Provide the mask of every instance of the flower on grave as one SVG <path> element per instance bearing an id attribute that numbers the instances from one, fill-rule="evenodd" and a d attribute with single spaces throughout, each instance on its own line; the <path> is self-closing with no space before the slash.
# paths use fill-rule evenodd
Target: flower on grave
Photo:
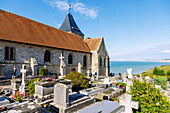
<path id="1" fill-rule="evenodd" d="M 25 97 L 27 94 L 27 93 L 25 94 L 26 93 L 21 93 L 19 90 L 19 92 L 13 95 L 12 98 L 16 100 L 17 101 L 22 101 L 23 97 L 24 99 Z"/>
<path id="2" fill-rule="evenodd" d="M 1 107 L 0 108 L 0 112 L 1 112 L 7 109 L 8 108 L 3 106 Z"/>
<path id="3" fill-rule="evenodd" d="M 53 79 L 49 77 L 45 78 L 44 78 L 40 81 L 57 81 L 57 79 Z"/>
<path id="4" fill-rule="evenodd" d="M 2 86 L 1 88 L 0 86 L 0 92 L 4 91 L 3 90 Z"/>

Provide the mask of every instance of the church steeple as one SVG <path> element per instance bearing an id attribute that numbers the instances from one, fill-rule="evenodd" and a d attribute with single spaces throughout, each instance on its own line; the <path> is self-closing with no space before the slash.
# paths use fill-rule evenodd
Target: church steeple
<path id="1" fill-rule="evenodd" d="M 63 23 L 60 27 L 59 29 L 73 34 L 80 36 L 83 38 L 84 38 L 84 35 L 80 30 L 75 22 L 73 17 L 71 13 L 70 14 L 71 6 L 70 4 L 69 8 L 68 13 Z"/>

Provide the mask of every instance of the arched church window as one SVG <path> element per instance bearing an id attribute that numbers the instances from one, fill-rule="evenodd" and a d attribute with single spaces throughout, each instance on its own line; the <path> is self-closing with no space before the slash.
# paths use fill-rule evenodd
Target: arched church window
<path id="1" fill-rule="evenodd" d="M 83 67 L 87 67 L 87 60 L 86 55 L 84 55 L 83 60 Z"/>
<path id="2" fill-rule="evenodd" d="M 73 63 L 73 59 L 72 54 L 69 54 L 68 57 L 68 64 L 72 64 Z"/>
<path id="3" fill-rule="evenodd" d="M 48 51 L 47 49 L 44 54 L 44 62 L 50 62 L 51 60 L 50 55 L 51 57 L 50 53 L 49 49 Z"/>
<path id="4" fill-rule="evenodd" d="M 100 58 L 100 67 L 102 67 L 102 58 Z"/>
<path id="5" fill-rule="evenodd" d="M 104 68 L 106 66 L 106 62 L 104 57 Z"/>
<path id="6" fill-rule="evenodd" d="M 5 47 L 5 60 L 15 60 L 15 48 L 13 47 Z"/>

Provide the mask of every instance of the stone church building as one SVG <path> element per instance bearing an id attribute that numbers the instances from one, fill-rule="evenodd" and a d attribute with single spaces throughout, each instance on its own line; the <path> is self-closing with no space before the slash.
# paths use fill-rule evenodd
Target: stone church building
<path id="1" fill-rule="evenodd" d="M 60 56 L 64 57 L 63 62 L 64 75 L 69 74 L 73 68 L 77 71 L 81 69 L 81 72 L 86 74 L 89 73 L 92 75 L 97 75 L 97 77 L 102 76 L 108 76 L 109 72 L 109 58 L 108 54 L 103 37 L 99 38 L 91 38 L 87 37 L 84 41 L 84 34 L 80 30 L 75 21 L 71 13 L 68 13 L 63 23 L 59 29 L 46 25 L 12 13 L 0 9 L 0 76 L 4 76 L 7 78 L 11 78 L 14 73 L 14 66 L 16 66 L 16 75 L 21 75 L 20 70 L 23 64 L 25 64 L 28 71 L 27 75 L 32 75 L 31 62 L 31 58 L 35 59 L 37 63 L 34 67 L 35 75 L 37 75 L 39 68 L 45 67 L 49 69 L 49 74 L 56 74 L 60 75 Z"/>

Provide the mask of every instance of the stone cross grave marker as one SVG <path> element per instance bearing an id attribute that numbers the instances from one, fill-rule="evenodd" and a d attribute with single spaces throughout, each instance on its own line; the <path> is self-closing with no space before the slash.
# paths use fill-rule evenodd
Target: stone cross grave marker
<path id="1" fill-rule="evenodd" d="M 87 71 L 87 78 L 89 78 L 90 74 L 89 68 Z"/>
<path id="2" fill-rule="evenodd" d="M 59 56 L 60 62 L 60 73 L 62 77 L 64 75 L 63 62 L 64 57 L 62 56 L 62 52 L 60 58 Z"/>
<path id="3" fill-rule="evenodd" d="M 81 73 L 83 71 L 81 70 L 82 66 L 80 62 L 78 64 L 78 72 Z"/>
<path id="4" fill-rule="evenodd" d="M 27 72 L 25 64 L 24 65 L 23 63 L 22 68 L 20 71 L 22 74 L 22 82 L 20 87 L 19 90 L 20 91 L 23 93 L 25 93 L 25 86 L 26 72 Z"/>
<path id="5" fill-rule="evenodd" d="M 38 65 L 38 64 L 35 58 L 31 58 L 31 64 L 32 76 L 34 76 L 36 72 L 35 71 L 35 66 Z"/>
<path id="6" fill-rule="evenodd" d="M 124 105 L 125 107 L 125 113 L 132 113 L 132 108 L 137 109 L 138 109 L 138 102 L 131 101 L 132 97 L 132 95 L 126 94 L 125 95 L 125 99 L 121 98 L 120 100 L 119 98 L 119 103 L 120 105 Z"/>
<path id="7" fill-rule="evenodd" d="M 128 68 L 127 70 L 128 74 L 128 78 L 133 78 L 132 72 L 132 68 Z"/>

